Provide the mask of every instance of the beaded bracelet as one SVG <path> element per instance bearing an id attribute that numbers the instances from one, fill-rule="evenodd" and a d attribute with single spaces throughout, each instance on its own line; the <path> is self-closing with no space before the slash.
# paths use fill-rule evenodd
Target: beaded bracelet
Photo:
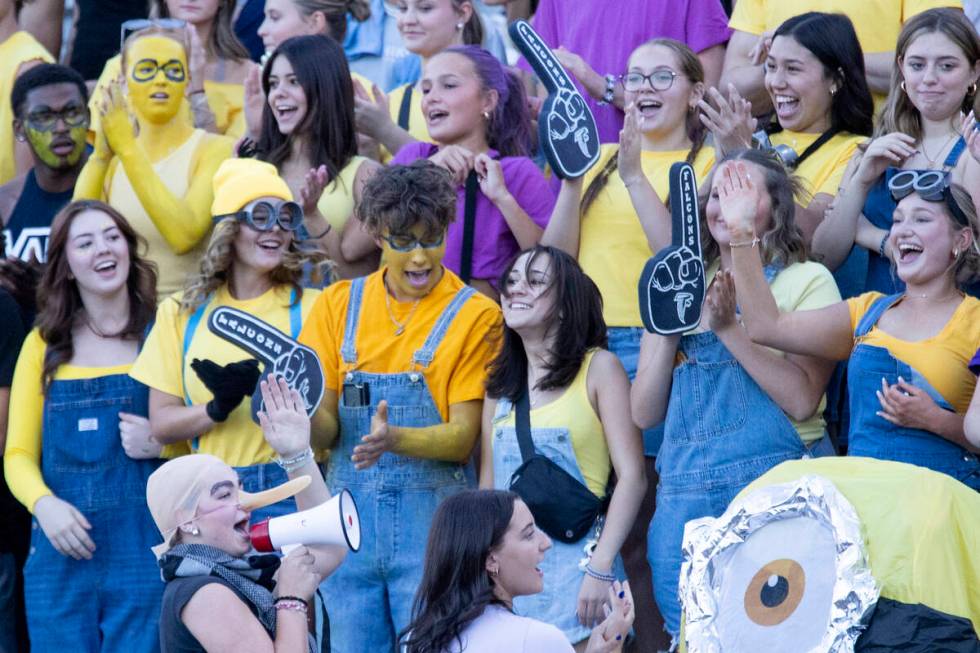
<path id="1" fill-rule="evenodd" d="M 276 610 L 284 610 L 300 612 L 305 615 L 308 614 L 308 606 L 306 601 L 293 597 L 289 597 L 285 598 L 280 598 L 274 602 Z"/>
<path id="2" fill-rule="evenodd" d="M 287 595 L 277 596 L 276 601 L 283 600 L 300 602 L 308 606 L 308 601 L 305 599 L 297 596 Z"/>
<path id="3" fill-rule="evenodd" d="M 612 574 L 607 574 L 600 572 L 596 570 L 592 567 L 591 562 L 585 566 L 585 573 L 590 576 L 598 580 L 611 583 L 616 580 L 616 576 Z"/>
<path id="4" fill-rule="evenodd" d="M 730 248 L 736 248 L 747 247 L 749 248 L 757 246 L 760 242 L 760 240 L 758 237 L 754 237 L 751 241 L 735 242 L 730 242 Z"/>
<path id="5" fill-rule="evenodd" d="M 891 232 L 886 232 L 882 238 L 879 246 L 878 253 L 881 258 L 886 258 L 886 249 L 887 243 L 890 233 Z"/>
<path id="6" fill-rule="evenodd" d="M 308 461 L 313 459 L 314 455 L 311 448 L 307 446 L 307 449 L 296 456 L 286 459 L 279 457 L 276 458 L 276 463 L 288 473 L 302 466 Z"/>

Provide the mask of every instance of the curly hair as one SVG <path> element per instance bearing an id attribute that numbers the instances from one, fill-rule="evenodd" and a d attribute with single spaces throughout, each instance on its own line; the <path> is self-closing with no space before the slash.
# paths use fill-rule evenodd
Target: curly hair
<path id="1" fill-rule="evenodd" d="M 181 310 L 190 313 L 210 298 L 220 286 L 227 283 L 236 258 L 234 242 L 242 227 L 241 222 L 233 217 L 225 217 L 216 224 L 201 260 L 199 273 L 188 279 L 181 301 Z M 332 264 L 322 250 L 298 240 L 294 236 L 289 245 L 280 265 L 269 273 L 270 281 L 275 285 L 290 285 L 296 292 L 296 302 L 301 301 L 303 289 L 301 283 L 306 265 L 310 264 L 314 270 L 315 281 L 330 274 Z"/>
<path id="2" fill-rule="evenodd" d="M 408 234 L 416 224 L 423 224 L 426 235 L 436 235 L 444 232 L 455 218 L 457 195 L 452 179 L 448 171 L 423 158 L 408 165 L 395 165 L 382 169 L 369 180 L 362 191 L 362 199 L 357 208 L 357 216 L 373 236 L 377 237 L 385 233 Z"/>
<path id="3" fill-rule="evenodd" d="M 795 262 L 806 262 L 807 252 L 802 232 L 795 220 L 796 202 L 807 195 L 799 179 L 788 171 L 781 161 L 773 152 L 755 149 L 737 149 L 728 153 L 716 164 L 703 183 L 703 188 L 710 189 L 716 172 L 725 161 L 741 160 L 756 164 L 765 171 L 765 186 L 771 202 L 771 224 L 759 237 L 764 264 L 777 264 L 785 266 Z M 701 238 L 704 263 L 706 268 L 720 256 L 720 247 L 711 235 L 706 223 L 706 205 L 710 193 L 700 193 L 699 210 L 701 217 Z"/>
<path id="4" fill-rule="evenodd" d="M 122 215 L 106 203 L 95 200 L 83 200 L 70 203 L 53 218 L 49 241 L 47 264 L 40 280 L 37 294 L 38 304 L 37 327 L 47 346 L 42 371 L 42 386 L 46 393 L 58 367 L 72 359 L 73 353 L 72 326 L 88 320 L 82 300 L 67 259 L 67 248 L 71 224 L 79 214 L 89 211 L 99 211 L 112 219 L 127 243 L 130 260 L 130 267 L 127 286 L 130 303 L 129 321 L 118 336 L 125 339 L 140 340 L 147 326 L 153 321 L 156 308 L 156 288 L 157 274 L 156 265 L 141 256 L 147 247 L 145 239 L 138 235 Z"/>

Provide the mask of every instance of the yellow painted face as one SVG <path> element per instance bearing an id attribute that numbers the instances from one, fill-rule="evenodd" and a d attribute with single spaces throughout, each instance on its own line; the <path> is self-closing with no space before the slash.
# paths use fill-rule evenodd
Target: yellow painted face
<path id="1" fill-rule="evenodd" d="M 442 260 L 446 250 L 445 233 L 437 234 L 427 234 L 422 224 L 417 224 L 406 234 L 392 234 L 385 232 L 379 239 L 383 257 L 388 267 L 386 278 L 388 287 L 397 300 L 406 301 L 424 297 L 434 288 L 443 275 Z"/>
<path id="2" fill-rule="evenodd" d="M 127 50 L 127 85 L 130 102 L 139 117 L 153 123 L 161 124 L 169 121 L 178 113 L 188 81 L 188 68 L 185 50 L 179 42 L 164 36 L 152 35 L 139 38 L 131 43 Z"/>

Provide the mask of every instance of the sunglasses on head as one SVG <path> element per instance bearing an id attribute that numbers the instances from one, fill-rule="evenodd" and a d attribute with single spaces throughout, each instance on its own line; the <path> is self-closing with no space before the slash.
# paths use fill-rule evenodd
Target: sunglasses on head
<path id="1" fill-rule="evenodd" d="M 214 222 L 220 221 L 225 218 L 232 218 L 244 222 L 258 231 L 270 231 L 278 224 L 281 229 L 285 231 L 296 232 L 303 224 L 303 212 L 301 207 L 298 203 L 291 201 L 284 201 L 277 206 L 267 201 L 260 201 L 237 212 L 214 216 Z"/>
<path id="2" fill-rule="evenodd" d="M 133 19 L 124 21 L 120 27 L 120 52 L 123 51 L 126 38 L 131 34 L 154 27 L 170 30 L 184 30 L 187 24 L 184 20 L 172 18 L 158 18 L 154 19 Z"/>
<path id="3" fill-rule="evenodd" d="M 905 198 L 914 192 L 927 201 L 934 202 L 945 202 L 955 221 L 964 226 L 970 226 L 969 219 L 957 203 L 950 190 L 951 178 L 949 172 L 938 170 L 904 170 L 895 174 L 888 182 L 888 187 L 893 199 L 898 202 Z"/>

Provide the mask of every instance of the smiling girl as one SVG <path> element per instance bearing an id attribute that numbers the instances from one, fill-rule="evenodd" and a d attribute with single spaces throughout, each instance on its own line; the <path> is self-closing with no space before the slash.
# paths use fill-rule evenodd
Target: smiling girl
<path id="1" fill-rule="evenodd" d="M 603 620 L 602 606 L 614 577 L 623 575 L 619 552 L 635 518 L 646 487 L 639 432 L 629 419 L 629 381 L 617 357 L 604 349 L 607 333 L 601 317 L 601 298 L 596 287 L 571 257 L 558 249 L 538 246 L 521 254 L 505 272 L 501 282 L 504 329 L 503 346 L 491 365 L 483 416 L 480 487 L 506 489 L 522 459 L 515 428 L 515 408 L 524 392 L 528 392 L 532 440 L 536 448 L 590 490 L 600 500 L 607 499 L 610 472 L 614 469 L 617 481 L 606 512 L 576 543 L 556 542 L 542 568 L 545 572 L 544 588 L 532 596 L 514 599 L 514 608 L 519 614 L 558 626 L 579 651 L 585 648 L 591 630 Z M 583 551 L 593 545 L 586 567 L 582 565 Z"/>
<path id="2" fill-rule="evenodd" d="M 952 180 L 968 189 L 980 188 L 980 163 L 970 157 L 961 157 L 965 144 L 959 133 L 968 134 L 971 127 L 964 118 L 973 106 L 980 77 L 980 38 L 960 10 L 934 9 L 919 14 L 905 23 L 896 45 L 896 62 L 888 101 L 870 144 L 854 156 L 844 177 L 841 193 L 815 234 L 812 242 L 813 254 L 833 269 L 843 266 L 837 275 L 848 295 L 874 290 L 888 294 L 901 291 L 904 283 L 892 273 L 891 261 L 896 257 L 888 236 L 896 204 L 888 190 L 888 181 L 902 169 L 934 169 L 952 172 Z M 860 246 L 849 259 L 853 244 Z"/>
<path id="3" fill-rule="evenodd" d="M 74 202 L 61 211 L 52 224 L 48 263 L 39 286 L 38 326 L 29 334 L 20 353 L 11 391 L 11 412 L 4 458 L 6 479 L 13 494 L 34 514 L 31 553 L 24 569 L 26 606 L 31 644 L 37 650 L 158 650 L 157 611 L 160 600 L 158 573 L 148 549 L 154 542 L 152 522 L 142 498 L 148 476 L 156 469 L 161 447 L 150 438 L 147 387 L 127 376 L 155 308 L 155 268 L 137 254 L 140 239 L 120 214 L 99 201 Z"/>

